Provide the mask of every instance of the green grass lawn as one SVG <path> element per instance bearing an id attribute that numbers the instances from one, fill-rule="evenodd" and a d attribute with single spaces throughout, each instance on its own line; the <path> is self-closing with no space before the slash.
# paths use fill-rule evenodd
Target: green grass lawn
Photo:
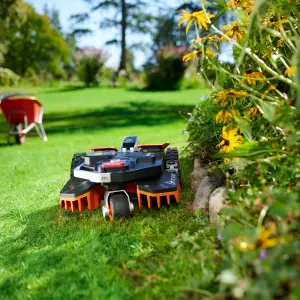
<path id="1" fill-rule="evenodd" d="M 215 250 L 215 231 L 207 227 L 206 218 L 194 215 L 187 209 L 192 198 L 188 184 L 188 175 L 191 166 L 187 160 L 182 160 L 184 185 L 180 204 L 167 208 L 138 211 L 130 219 L 108 222 L 104 220 L 100 209 L 92 213 L 72 214 L 59 208 L 59 192 L 68 178 L 70 162 L 73 153 L 85 151 L 85 147 L 105 145 L 118 147 L 122 138 L 127 135 L 138 135 L 142 143 L 157 143 L 169 141 L 172 146 L 184 147 L 187 138 L 180 133 L 185 126 L 185 120 L 180 116 L 179 111 L 185 113 L 191 111 L 205 91 L 201 90 L 170 92 L 149 92 L 127 91 L 120 89 L 74 89 L 40 88 L 37 95 L 45 107 L 44 123 L 49 142 L 43 142 L 39 137 L 29 136 L 23 146 L 6 144 L 6 123 L 1 116 L 0 123 L 0 299 L 126 299 L 131 298 L 160 299 L 188 298 L 199 293 L 211 282 L 216 263 L 211 258 Z M 194 237 L 187 233 L 198 232 Z"/>

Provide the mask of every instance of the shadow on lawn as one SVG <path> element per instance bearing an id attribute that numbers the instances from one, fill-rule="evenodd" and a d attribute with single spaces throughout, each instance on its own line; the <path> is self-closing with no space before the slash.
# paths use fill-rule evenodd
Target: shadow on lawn
<path id="1" fill-rule="evenodd" d="M 61 88 L 54 89 L 42 91 L 44 92 L 41 93 L 46 94 L 52 94 L 66 92 L 71 92 L 83 90 L 87 89 L 87 87 L 83 85 L 68 85 Z M 93 87 L 89 87 L 89 89 L 91 88 Z"/>
<path id="2" fill-rule="evenodd" d="M 127 298 L 129 292 L 126 286 L 122 286 L 122 282 L 118 282 L 112 278 L 109 269 L 120 261 L 112 255 L 111 247 L 112 237 L 110 223 L 98 226 L 102 216 L 99 211 L 81 214 L 72 214 L 59 209 L 59 205 L 40 210 L 22 217 L 23 230 L 10 240 L 0 243 L 1 253 L 1 266 L 5 275 L 0 280 L 0 293 L 4 299 L 14 299 L 21 298 L 25 295 L 38 299 L 45 298 L 70 298 L 71 289 L 73 299 L 94 298 L 95 294 L 103 294 L 110 298 L 112 294 L 116 293 L 120 299 Z M 132 239 L 124 234 L 119 234 L 114 242 L 115 246 L 121 249 L 129 248 L 128 242 Z M 18 219 L 15 215 L 1 216 L 14 222 Z M 119 291 L 113 291 L 117 284 Z"/>
<path id="3" fill-rule="evenodd" d="M 192 195 L 187 187 L 182 190 L 182 204 L 167 210 L 146 210 L 133 216 L 133 219 L 119 220 L 115 222 L 104 222 L 100 208 L 91 213 L 75 214 L 59 209 L 58 200 L 56 205 L 31 212 L 21 216 L 19 212 L 9 211 L 0 215 L 4 219 L 20 229 L 12 233 L 10 238 L 0 243 L 0 267 L 2 271 L 2 278 L 0 278 L 0 295 L 5 299 L 29 298 L 40 299 L 69 299 L 71 294 L 73 299 L 99 299 L 99 295 L 104 299 L 128 299 L 132 294 L 134 289 L 141 286 L 157 268 L 157 263 L 152 257 L 160 257 L 161 261 L 169 257 L 170 243 L 174 238 L 176 232 L 194 230 L 199 226 L 198 221 L 194 218 L 185 223 L 179 222 L 191 215 L 186 210 L 186 206 L 191 199 Z M 148 255 L 146 259 L 133 256 L 145 238 L 150 232 L 151 246 L 156 250 Z M 192 161 L 183 157 L 180 162 L 182 169 L 182 175 L 185 186 L 188 187 L 188 175 L 192 167 Z M 129 276 L 124 265 L 130 260 L 141 267 L 136 267 L 139 275 L 137 277 Z M 174 231 L 163 233 L 160 237 L 165 239 L 156 238 L 155 235 L 169 227 L 175 227 Z M 174 266 L 176 273 L 180 270 L 180 266 Z M 152 268 L 148 274 L 147 268 Z M 168 216 L 163 218 L 162 214 Z"/>
<path id="4" fill-rule="evenodd" d="M 79 130 L 95 130 L 120 127 L 147 126 L 153 126 L 169 124 L 177 121 L 181 117 L 180 113 L 185 114 L 193 109 L 193 105 L 174 105 L 148 100 L 150 101 L 137 102 L 133 101 L 127 102 L 119 106 L 107 106 L 103 108 L 85 111 L 65 111 L 61 113 L 45 114 L 44 121 L 47 133 L 75 132 Z"/>
<path id="5" fill-rule="evenodd" d="M 67 110 L 62 112 L 54 113 L 49 114 L 45 113 L 43 122 L 46 130 L 47 135 L 58 133 L 75 133 L 78 131 L 90 131 L 123 127 L 146 126 L 153 126 L 170 124 L 176 122 L 181 118 L 180 113 L 184 115 L 188 112 L 192 111 L 194 105 L 184 105 L 172 104 L 172 102 L 166 103 L 149 100 L 147 101 L 133 101 L 125 102 L 118 106 L 108 106 L 97 109 L 93 109 L 78 111 Z M 1 121 L 0 132 L 1 139 L 0 144 L 0 148 L 12 146 L 4 142 L 7 140 L 7 124 Z"/>

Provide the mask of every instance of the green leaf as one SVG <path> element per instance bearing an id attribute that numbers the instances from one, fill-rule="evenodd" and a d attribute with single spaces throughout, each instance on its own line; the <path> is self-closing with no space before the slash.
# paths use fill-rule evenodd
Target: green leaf
<path id="1" fill-rule="evenodd" d="M 248 15 L 245 10 L 244 10 L 240 9 L 242 10 L 237 10 L 233 12 L 233 14 L 236 19 L 238 23 L 239 24 L 241 25 L 246 24 L 246 23 L 248 19 Z"/>
<path id="2" fill-rule="evenodd" d="M 269 215 L 273 217 L 275 217 L 279 216 L 283 218 L 287 218 L 288 214 L 289 214 L 290 208 L 286 205 L 282 203 L 278 203 L 278 202 L 274 204 L 273 204 L 269 210 Z"/>
<path id="3" fill-rule="evenodd" d="M 250 123 L 246 120 L 239 116 L 235 113 L 234 114 L 234 119 L 244 135 L 248 141 L 252 141 L 252 129 Z"/>
<path id="4" fill-rule="evenodd" d="M 244 170 L 246 167 L 248 165 L 254 162 L 252 161 L 244 158 L 240 158 L 238 159 L 234 159 L 230 161 L 227 165 L 228 166 L 234 168 L 236 172 L 238 172 Z"/>
<path id="5" fill-rule="evenodd" d="M 266 141 L 262 142 L 255 142 L 251 141 L 253 142 L 247 142 L 241 145 L 233 151 L 223 154 L 218 154 L 213 157 L 229 157 L 227 158 L 236 157 L 242 157 L 250 159 L 256 159 L 262 157 L 270 156 L 272 154 L 286 154 L 287 152 L 277 148 L 273 148 L 270 142 Z"/>
<path id="6" fill-rule="evenodd" d="M 214 0 L 214 2 L 215 2 L 219 5 L 224 8 L 226 7 L 226 3 L 225 0 Z"/>
<path id="7" fill-rule="evenodd" d="M 261 107 L 263 111 L 263 117 L 269 121 L 272 122 L 275 114 L 276 107 L 276 103 L 266 102 L 267 101 L 258 100 L 259 104 Z"/>
<path id="8" fill-rule="evenodd" d="M 216 72 L 217 80 L 216 80 L 218 85 L 223 88 L 225 84 L 227 77 L 225 73 L 225 72 L 220 71 L 219 73 L 218 69 Z"/>
<path id="9" fill-rule="evenodd" d="M 300 42 L 298 42 L 298 50 L 296 54 L 295 52 L 296 60 L 296 82 L 299 87 L 300 87 Z M 300 109 L 300 88 L 298 88 L 297 93 L 296 101 L 295 106 L 299 111 Z"/>
<path id="10" fill-rule="evenodd" d="M 254 9 L 255 7 L 254 12 L 258 10 L 256 9 L 258 9 L 267 2 L 265 1 L 267 0 L 256 0 L 254 3 Z"/>
<path id="11" fill-rule="evenodd" d="M 287 135 L 287 146 L 292 146 L 296 144 L 300 137 L 300 135 L 296 134 L 298 133 L 295 133 Z"/>

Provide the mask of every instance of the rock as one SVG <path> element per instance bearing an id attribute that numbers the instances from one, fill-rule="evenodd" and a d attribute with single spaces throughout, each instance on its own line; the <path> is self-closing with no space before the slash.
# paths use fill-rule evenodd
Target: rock
<path id="1" fill-rule="evenodd" d="M 193 211 L 198 211 L 196 210 L 204 209 L 208 208 L 209 198 L 210 195 L 213 189 L 213 186 L 211 182 L 210 183 L 210 178 L 209 176 L 205 176 L 201 181 L 197 189 L 193 203 Z"/>
<path id="2" fill-rule="evenodd" d="M 199 158 L 195 158 L 194 163 L 194 168 L 190 176 L 191 182 L 191 188 L 193 192 L 196 192 L 199 185 L 201 181 L 204 177 L 208 175 L 208 172 L 202 164 Z"/>
<path id="3" fill-rule="evenodd" d="M 208 209 L 209 207 L 209 197 L 213 190 L 223 185 L 224 181 L 225 181 L 225 177 L 223 173 L 220 169 L 216 169 L 203 178 L 197 188 L 195 196 L 193 203 L 193 211 L 196 211 L 202 209 Z"/>
<path id="4" fill-rule="evenodd" d="M 218 215 L 221 210 L 225 205 L 226 193 L 226 188 L 224 187 L 220 187 L 215 190 L 212 193 L 209 198 L 209 213 L 210 221 L 213 225 L 218 226 L 222 225 L 221 224 L 221 221 L 219 215 Z"/>

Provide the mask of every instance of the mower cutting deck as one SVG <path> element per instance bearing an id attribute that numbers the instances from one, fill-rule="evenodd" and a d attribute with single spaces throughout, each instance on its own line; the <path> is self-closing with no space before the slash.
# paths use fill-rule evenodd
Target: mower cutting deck
<path id="1" fill-rule="evenodd" d="M 145 206 L 151 209 L 153 201 L 159 209 L 163 203 L 170 205 L 172 201 L 179 202 L 180 198 L 180 173 L 178 152 L 177 148 L 167 148 L 170 143 L 156 144 L 144 144 L 138 145 L 136 136 L 124 137 L 119 150 L 111 147 L 93 148 L 91 153 L 76 153 L 73 158 L 71 164 L 70 178 L 61 191 L 60 196 L 60 207 L 74 212 L 78 211 L 82 212 L 87 209 L 91 211 L 102 205 L 103 216 L 108 219 L 128 217 L 134 210 L 133 202 L 136 201 L 140 210 Z"/>

